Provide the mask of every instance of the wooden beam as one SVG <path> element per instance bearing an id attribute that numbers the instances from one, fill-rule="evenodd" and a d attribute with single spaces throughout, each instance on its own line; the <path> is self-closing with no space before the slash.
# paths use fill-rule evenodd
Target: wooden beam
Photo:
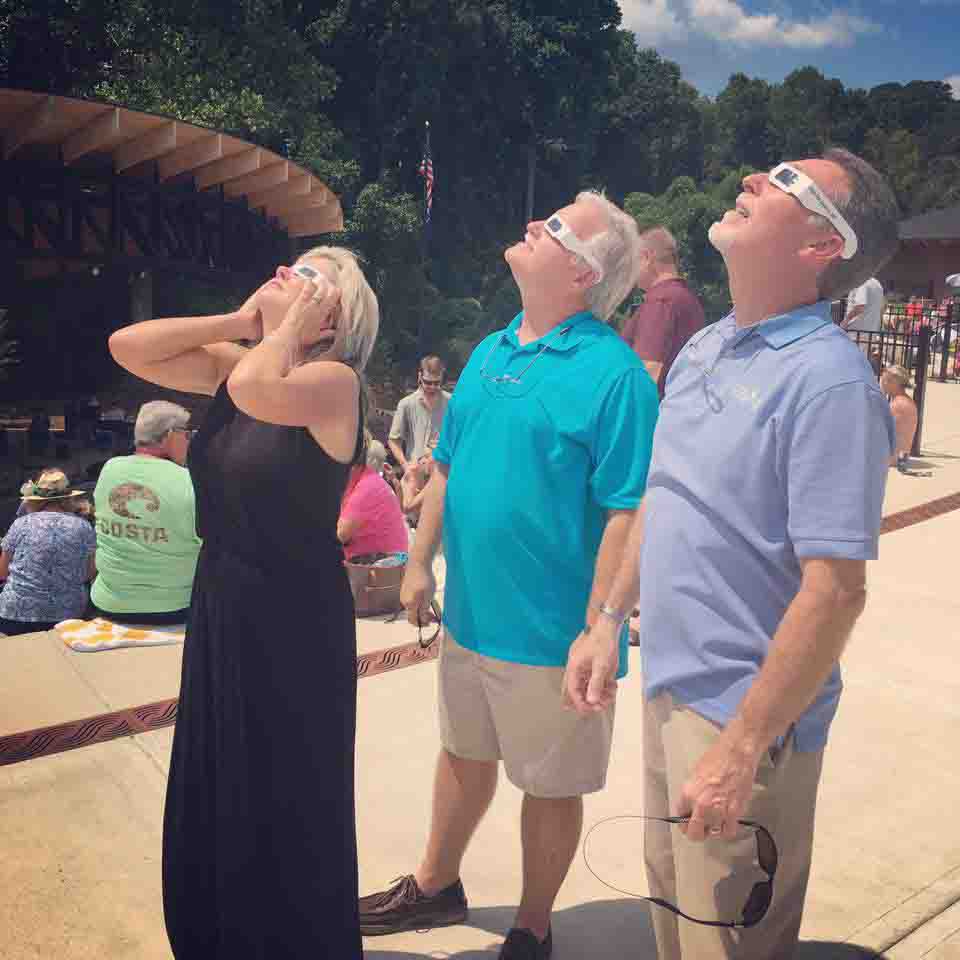
<path id="1" fill-rule="evenodd" d="M 264 208 L 271 217 L 285 211 L 301 209 L 307 206 L 321 205 L 325 200 L 325 192 L 320 182 L 310 175 L 297 175 L 290 178 L 287 182 L 266 190 L 249 194 L 246 199 L 250 207 L 255 209 Z"/>
<path id="2" fill-rule="evenodd" d="M 327 205 L 317 208 L 311 208 L 284 216 L 279 218 L 291 236 L 305 236 L 342 230 L 343 224 L 342 213 L 339 206 Z"/>
<path id="3" fill-rule="evenodd" d="M 62 153 L 64 162 L 67 166 L 77 159 L 108 144 L 121 133 L 121 112 L 120 108 L 113 108 L 98 116 L 84 127 L 69 136 L 62 146 Z"/>
<path id="4" fill-rule="evenodd" d="M 287 161 L 275 162 L 268 166 L 262 165 L 266 157 L 261 159 L 261 168 L 245 176 L 241 176 L 224 182 L 224 190 L 227 195 L 235 197 L 265 190 L 281 184 L 286 184 L 289 179 L 290 165 Z"/>
<path id="5" fill-rule="evenodd" d="M 325 208 L 331 205 L 336 206 L 336 201 L 328 191 L 321 191 L 314 189 L 307 195 L 292 195 L 284 199 L 279 199 L 265 208 L 268 216 L 273 217 L 282 217 L 310 210 Z"/>
<path id="6" fill-rule="evenodd" d="M 252 208 L 266 207 L 268 213 L 272 213 L 272 208 L 276 205 L 281 204 L 290 197 L 296 198 L 297 202 L 303 204 L 303 199 L 313 188 L 313 184 L 319 183 L 308 174 L 303 176 L 296 174 L 287 181 L 269 189 L 247 194 L 247 202 Z"/>
<path id="7" fill-rule="evenodd" d="M 54 96 L 46 96 L 38 103 L 24 111 L 14 120 L 3 139 L 3 159 L 8 159 L 22 146 L 38 135 L 43 130 L 48 127 L 56 115 L 57 111 L 57 102 Z"/>
<path id="8" fill-rule="evenodd" d="M 176 121 L 169 121 L 141 136 L 118 147 L 114 154 L 114 171 L 120 173 L 140 163 L 157 158 L 176 149 L 178 136 L 178 125 Z"/>
<path id="9" fill-rule="evenodd" d="M 262 161 L 262 151 L 255 147 L 211 163 L 198 170 L 195 175 L 197 188 L 202 190 L 225 183 L 230 180 L 246 175 L 260 169 Z"/>
<path id="10" fill-rule="evenodd" d="M 170 179 L 180 174 L 214 162 L 223 157 L 223 142 L 224 138 L 222 134 L 214 134 L 182 147 L 163 157 L 158 162 L 160 180 Z"/>

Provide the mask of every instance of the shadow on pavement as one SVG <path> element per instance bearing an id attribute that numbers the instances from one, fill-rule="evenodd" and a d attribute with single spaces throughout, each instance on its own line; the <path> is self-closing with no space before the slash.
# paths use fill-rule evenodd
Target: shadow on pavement
<path id="1" fill-rule="evenodd" d="M 648 906 L 625 897 L 621 899 L 589 902 L 557 911 L 553 914 L 554 958 L 558 960 L 578 960 L 588 957 L 592 960 L 622 960 L 629 957 L 638 960 L 656 960 L 656 947 Z M 497 956 L 502 940 L 515 914 L 515 907 L 472 908 L 467 926 L 490 932 L 493 938 L 488 948 L 449 952 L 438 948 L 432 936 L 430 948 L 425 944 L 424 952 L 390 951 L 388 938 L 365 941 L 365 960 L 486 960 Z"/>
<path id="2" fill-rule="evenodd" d="M 820 941 L 806 941 L 800 943 L 798 948 L 794 955 L 794 960 L 883 960 L 884 955 L 875 952 L 867 948 L 855 944 Z"/>
<path id="3" fill-rule="evenodd" d="M 960 460 L 960 455 L 933 451 L 924 449 L 921 455 L 923 457 L 933 457 L 940 460 Z"/>

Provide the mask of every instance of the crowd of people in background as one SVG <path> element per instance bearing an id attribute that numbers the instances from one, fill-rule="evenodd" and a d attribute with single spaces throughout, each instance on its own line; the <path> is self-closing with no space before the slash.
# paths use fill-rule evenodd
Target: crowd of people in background
<path id="1" fill-rule="evenodd" d="M 195 494 L 186 462 L 193 433 L 190 410 L 168 401 L 150 401 L 140 407 L 133 425 L 134 451 L 109 458 L 99 466 L 95 490 L 67 490 L 67 474 L 57 467 L 45 468 L 24 486 L 16 524 L 8 530 L 0 566 L 0 580 L 6 579 L 5 593 L 0 594 L 0 633 L 10 634 L 46 630 L 61 621 L 81 617 L 100 617 L 127 625 L 185 624 L 202 540 L 197 531 Z M 365 431 L 364 462 L 351 469 L 340 511 L 337 534 L 349 563 L 405 563 L 432 468 L 432 453 L 440 433 L 449 395 L 442 387 L 447 370 L 438 356 L 428 355 L 417 366 L 417 390 L 400 401 L 391 426 L 388 453 L 384 444 Z M 100 406 L 92 396 L 87 403 L 69 405 L 64 431 L 74 441 L 92 441 Z M 94 547 L 87 558 L 85 545 L 92 540 Z M 49 416 L 44 416 L 44 430 L 49 431 Z"/>

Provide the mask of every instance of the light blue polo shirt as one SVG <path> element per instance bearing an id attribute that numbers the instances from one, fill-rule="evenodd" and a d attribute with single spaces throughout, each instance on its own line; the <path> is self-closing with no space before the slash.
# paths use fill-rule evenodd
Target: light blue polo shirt
<path id="1" fill-rule="evenodd" d="M 771 318 L 751 328 L 738 329 L 732 314 L 688 340 L 668 376 L 649 476 L 640 580 L 640 632 L 646 697 L 668 689 L 677 701 L 721 725 L 732 719 L 759 670 L 782 617 L 801 586 L 801 559 L 823 557 L 867 560 L 876 558 L 884 490 L 895 434 L 889 407 L 863 354 L 830 319 L 830 304 L 822 302 Z M 842 686 L 838 667 L 794 727 L 797 749 L 810 752 L 824 746 Z"/>
<path id="2" fill-rule="evenodd" d="M 575 314 L 540 340 L 521 346 L 516 335 L 522 313 L 505 330 L 489 335 L 474 351 L 451 397 L 434 457 L 449 466 L 443 525 L 446 571 L 444 621 L 459 644 L 487 656 L 516 663 L 557 667 L 565 665 L 570 644 L 582 630 L 598 552 L 609 510 L 634 510 L 644 492 L 658 407 L 657 389 L 641 362 L 615 331 L 588 313 Z M 627 631 L 622 632 L 621 675 L 626 672 Z M 508 375 L 520 383 L 494 381 Z"/>

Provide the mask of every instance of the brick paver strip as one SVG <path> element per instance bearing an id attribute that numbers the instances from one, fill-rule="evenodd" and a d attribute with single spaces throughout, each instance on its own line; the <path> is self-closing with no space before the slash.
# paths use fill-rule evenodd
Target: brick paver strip
<path id="1" fill-rule="evenodd" d="M 153 703 L 115 711 L 95 716 L 0 737 L 0 766 L 58 753 L 114 739 L 164 728 L 175 724 L 177 709 L 177 697 Z M 370 677 L 436 659 L 440 644 L 434 643 L 424 649 L 417 641 L 372 652 L 356 657 L 357 679 Z"/>
<path id="2" fill-rule="evenodd" d="M 80 720 L 0 737 L 0 767 L 41 756 L 54 754 L 122 737 L 164 728 L 175 723 L 178 698 L 112 712 Z M 415 642 L 376 651 L 357 657 L 357 677 L 362 679 L 436 659 L 438 652 L 437 642 L 425 649 Z M 881 534 L 889 533 L 960 509 L 960 492 L 884 517 L 881 524 Z"/>
<path id="3" fill-rule="evenodd" d="M 888 516 L 883 518 L 881 525 L 881 534 L 892 532 L 953 511 L 960 509 L 960 493 L 956 493 Z"/>

